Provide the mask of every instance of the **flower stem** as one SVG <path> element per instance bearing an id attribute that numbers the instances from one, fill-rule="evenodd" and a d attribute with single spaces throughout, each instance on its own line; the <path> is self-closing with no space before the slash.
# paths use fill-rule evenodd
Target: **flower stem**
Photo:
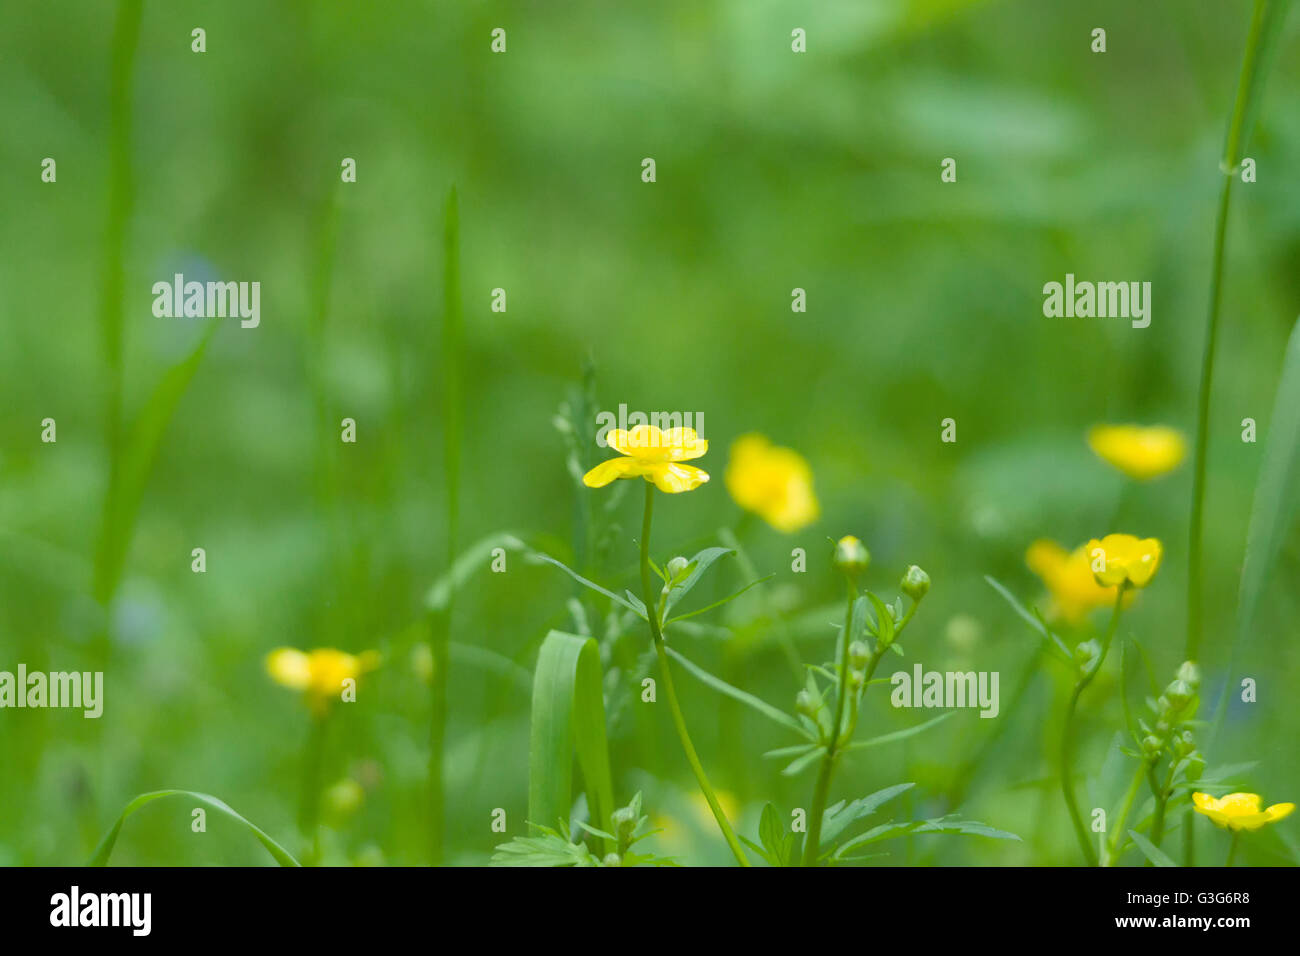
<path id="1" fill-rule="evenodd" d="M 1189 532 L 1187 630 L 1184 660 L 1197 661 L 1202 636 L 1202 543 L 1209 412 L 1220 311 L 1227 225 L 1232 185 L 1237 175 L 1246 136 L 1246 121 L 1258 75 L 1257 59 L 1266 25 L 1271 23 L 1267 0 L 1256 0 L 1233 109 L 1219 167 L 1223 178 L 1216 220 L 1209 302 L 1198 396 L 1197 423 L 1192 501 Z"/>
<path id="2" fill-rule="evenodd" d="M 821 826 L 835 764 L 838 757 L 845 703 L 848 695 L 849 647 L 852 636 L 851 629 L 853 608 L 856 598 L 856 589 L 850 580 L 848 587 L 844 627 L 840 643 L 839 677 L 837 687 L 836 713 L 825 754 L 822 758 L 814 791 L 802 861 L 803 867 L 816 866 L 820 847 Z"/>
<path id="3" fill-rule="evenodd" d="M 1125 831 L 1125 824 L 1143 779 L 1147 776 L 1151 765 L 1144 760 L 1137 768 L 1121 806 L 1120 812 L 1113 828 L 1101 865 L 1106 866 L 1113 866 L 1116 860 L 1119 847 L 1122 842 Z"/>
<path id="4" fill-rule="evenodd" d="M 1240 831 L 1234 830 L 1232 835 L 1228 853 L 1225 863 L 1225 867 L 1233 867 L 1235 858 L 1237 852 L 1240 838 Z"/>
<path id="5" fill-rule="evenodd" d="M 1091 682 L 1103 664 L 1116 631 L 1127 586 L 1122 584 L 1118 589 L 1116 599 L 1108 629 L 1096 661 L 1076 682 L 1068 702 L 1064 722 L 1060 754 L 1062 791 L 1076 835 L 1088 865 L 1095 867 L 1098 863 L 1097 853 L 1092 846 L 1090 837 L 1081 817 L 1073 789 L 1071 772 L 1073 759 L 1073 724 L 1080 694 Z"/>
<path id="6" fill-rule="evenodd" d="M 646 482 L 645 504 L 640 547 L 640 570 L 643 596 L 652 638 L 662 674 L 663 685 L 675 728 L 692 771 L 728 845 L 741 866 L 750 866 L 749 861 L 722 809 L 710 784 L 690 738 L 675 691 L 658 614 L 654 591 L 651 584 L 651 571 L 649 561 L 649 549 L 655 489 L 653 484 Z"/>

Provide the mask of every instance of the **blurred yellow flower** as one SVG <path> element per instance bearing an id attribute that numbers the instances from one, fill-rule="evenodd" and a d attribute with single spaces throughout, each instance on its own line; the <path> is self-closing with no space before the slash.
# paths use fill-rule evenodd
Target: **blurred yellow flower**
<path id="1" fill-rule="evenodd" d="M 1099 607 L 1112 607 L 1115 601 L 1117 590 L 1114 586 L 1104 587 L 1098 584 L 1092 571 L 1087 547 L 1081 546 L 1069 553 L 1057 542 L 1045 539 L 1036 541 L 1028 548 L 1025 556 L 1026 564 L 1044 583 L 1052 599 L 1048 612 L 1048 617 L 1062 619 L 1071 624 L 1078 624 L 1093 610 Z"/>
<path id="2" fill-rule="evenodd" d="M 1217 799 L 1207 793 L 1195 792 L 1193 798 L 1195 809 L 1219 826 L 1228 828 L 1234 831 L 1258 829 L 1268 823 L 1279 821 L 1289 815 L 1296 808 L 1294 803 L 1275 804 L 1261 811 L 1261 796 L 1251 793 L 1233 793 Z"/>
<path id="3" fill-rule="evenodd" d="M 694 429 L 678 427 L 662 431 L 654 425 L 638 425 L 629 430 L 613 429 L 608 433 L 607 444 L 625 457 L 608 460 L 590 470 L 583 478 L 584 484 L 595 489 L 621 478 L 643 477 L 665 493 L 678 493 L 692 490 L 709 480 L 709 474 L 696 467 L 679 463 L 704 456 L 708 449 L 708 442 L 698 437 Z"/>
<path id="4" fill-rule="evenodd" d="M 323 713 L 332 701 L 341 697 L 344 680 L 356 680 L 361 674 L 377 668 L 380 658 L 378 652 L 368 651 L 356 656 L 330 647 L 306 652 L 283 646 L 268 654 L 265 663 L 268 674 L 278 683 L 288 688 L 303 691 L 310 707 L 317 713 Z"/>
<path id="5" fill-rule="evenodd" d="M 792 449 L 775 446 L 762 434 L 752 433 L 740 437 L 732 444 L 725 479 L 728 490 L 739 506 L 758 515 L 776 530 L 786 533 L 796 532 L 816 520 L 819 515 L 819 505 L 813 489 L 812 473 L 807 461 Z"/>
<path id="6" fill-rule="evenodd" d="M 1136 588 L 1143 588 L 1148 584 L 1159 568 L 1162 556 L 1162 546 L 1160 541 L 1154 538 L 1142 539 L 1126 534 L 1108 534 L 1101 540 L 1091 539 L 1087 546 L 1087 555 L 1097 583 L 1105 587 L 1124 585 Z"/>
<path id="7" fill-rule="evenodd" d="M 1128 425 L 1098 425 L 1089 430 L 1088 441 L 1093 451 L 1102 459 L 1130 477 L 1140 480 L 1148 480 L 1160 477 L 1174 470 L 1185 459 L 1186 443 L 1182 434 L 1175 429 L 1165 426 Z"/>

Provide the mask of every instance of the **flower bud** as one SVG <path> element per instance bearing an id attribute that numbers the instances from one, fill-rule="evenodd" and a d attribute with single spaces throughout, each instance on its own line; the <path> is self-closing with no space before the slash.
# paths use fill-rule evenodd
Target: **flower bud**
<path id="1" fill-rule="evenodd" d="M 1187 661 L 1180 666 L 1176 675 L 1176 678 L 1190 685 L 1194 690 L 1199 687 L 1201 679 L 1200 671 L 1197 665 L 1193 662 Z"/>
<path id="2" fill-rule="evenodd" d="M 1181 711 L 1194 696 L 1195 690 L 1189 683 L 1181 679 L 1176 679 L 1167 686 L 1164 692 L 1164 696 L 1172 705 L 1174 710 Z"/>
<path id="3" fill-rule="evenodd" d="M 1074 655 L 1075 661 L 1081 669 L 1085 670 L 1100 653 L 1100 645 L 1097 640 L 1093 639 L 1078 644 L 1074 650 Z"/>
<path id="4" fill-rule="evenodd" d="M 602 861 L 603 865 L 607 867 L 618 867 L 622 865 L 622 859 L 617 853 L 611 852 L 604 857 Z"/>
<path id="5" fill-rule="evenodd" d="M 930 579 L 927 573 L 917 565 L 909 565 L 900 583 L 900 590 L 915 602 L 919 602 L 928 592 L 930 588 Z"/>
<path id="6" fill-rule="evenodd" d="M 832 562 L 836 568 L 851 578 L 855 578 L 868 568 L 870 561 L 870 554 L 859 539 L 852 535 L 848 535 L 841 538 L 835 546 Z"/>
<path id="7" fill-rule="evenodd" d="M 666 573 L 670 581 L 676 581 L 679 575 L 689 567 L 689 562 L 687 558 L 680 556 L 675 556 L 668 561 L 666 568 Z"/>
<path id="8" fill-rule="evenodd" d="M 849 679 L 849 687 L 855 691 L 861 688 L 865 681 L 865 672 L 855 669 L 850 672 Z"/>
<path id="9" fill-rule="evenodd" d="M 813 695 L 805 689 L 798 692 L 796 696 L 796 708 L 799 713 L 811 718 L 815 716 L 817 708 Z"/>
<path id="10" fill-rule="evenodd" d="M 631 807 L 622 807 L 615 810 L 611 815 L 611 820 L 615 834 L 621 844 L 626 844 L 632 837 L 636 827 L 637 821 L 636 815 Z"/>
<path id="11" fill-rule="evenodd" d="M 866 643 L 862 641 L 856 640 L 850 644 L 849 653 L 850 664 L 854 670 L 864 670 L 870 660 L 871 654 L 870 649 Z"/>
<path id="12" fill-rule="evenodd" d="M 1162 740 L 1154 735 L 1148 735 L 1143 740 L 1141 744 L 1141 748 L 1143 755 L 1147 758 L 1152 760 L 1156 758 L 1163 748 L 1163 744 Z"/>

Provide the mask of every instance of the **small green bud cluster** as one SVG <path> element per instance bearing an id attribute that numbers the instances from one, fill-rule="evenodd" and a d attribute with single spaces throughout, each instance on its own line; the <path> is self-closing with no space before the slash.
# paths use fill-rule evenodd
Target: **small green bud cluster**
<path id="1" fill-rule="evenodd" d="M 1189 779 L 1197 779 L 1204 766 L 1204 759 L 1197 749 L 1192 727 L 1199 705 L 1200 670 L 1195 663 L 1188 661 L 1180 666 L 1174 678 L 1155 701 L 1151 702 L 1153 725 L 1144 720 L 1138 722 L 1144 735 L 1140 745 L 1143 758 L 1152 764 L 1157 761 L 1167 752 L 1173 762 L 1174 770 L 1183 769 Z"/>

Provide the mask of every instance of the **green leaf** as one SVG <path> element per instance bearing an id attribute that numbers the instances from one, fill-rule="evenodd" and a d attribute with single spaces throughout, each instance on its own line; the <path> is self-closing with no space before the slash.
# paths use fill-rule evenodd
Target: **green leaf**
<path id="1" fill-rule="evenodd" d="M 648 619 L 643 602 L 637 601 L 634 605 L 626 598 L 622 597 L 587 579 L 561 562 L 541 552 L 529 551 L 529 557 L 530 561 L 550 564 L 562 570 L 580 584 L 606 597 L 625 608 L 634 612 L 644 619 Z"/>
<path id="2" fill-rule="evenodd" d="M 436 580 L 425 596 L 425 607 L 433 611 L 444 611 L 449 605 L 455 592 L 463 586 L 473 573 L 489 566 L 492 553 L 496 548 L 503 548 L 508 552 L 529 553 L 529 549 L 519 538 L 507 532 L 497 532 L 486 536 L 474 543 L 452 562 L 451 567 Z"/>
<path id="3" fill-rule="evenodd" d="M 776 576 L 772 573 L 749 583 L 727 597 L 699 609 L 669 618 L 665 623 L 665 627 L 676 622 L 691 618 L 726 604 L 739 597 L 750 589 Z"/>
<path id="4" fill-rule="evenodd" d="M 1264 444 L 1263 457 L 1255 490 L 1246 542 L 1246 548 L 1240 583 L 1237 619 L 1237 639 L 1233 648 L 1234 655 L 1251 631 L 1259 602 L 1287 535 L 1292 528 L 1300 495 L 1300 319 L 1290 336 L 1279 384 L 1275 396 L 1272 417 Z"/>
<path id="5" fill-rule="evenodd" d="M 794 776 L 821 758 L 826 752 L 827 748 L 823 745 L 816 745 L 812 751 L 796 759 L 781 771 L 782 776 Z"/>
<path id="6" fill-rule="evenodd" d="M 1266 78 L 1271 68 L 1291 0 L 1256 0 L 1247 48 L 1249 52 L 1242 66 L 1233 117 L 1226 136 L 1224 150 L 1225 173 L 1235 173 L 1247 146 L 1259 110 Z"/>
<path id="7" fill-rule="evenodd" d="M 106 498 L 102 532 L 97 551 L 94 572 L 95 595 L 102 603 L 111 598 L 120 582 L 139 510 L 159 447 L 183 395 L 191 383 L 219 323 L 213 322 L 188 357 L 168 369 L 140 410 L 125 439 L 118 481 Z"/>
<path id="8" fill-rule="evenodd" d="M 156 800 L 172 796 L 184 796 L 201 803 L 236 821 L 251 832 L 281 866 L 296 867 L 301 865 L 292 855 L 261 829 L 249 821 L 219 798 L 200 792 L 176 789 L 169 789 L 140 794 L 128 803 L 114 824 L 100 843 L 89 863 L 92 867 L 101 867 L 106 865 L 126 819 L 142 807 Z"/>
<path id="9" fill-rule="evenodd" d="M 885 646 L 892 645 L 895 633 L 895 624 L 892 611 L 878 596 L 871 592 L 866 593 L 874 608 L 876 621 L 876 635 Z"/>
<path id="10" fill-rule="evenodd" d="M 671 647 L 665 647 L 666 652 L 697 679 L 723 694 L 742 703 L 784 727 L 808 739 L 813 739 L 806 729 L 793 717 L 760 699 L 727 683 L 695 664 Z"/>
<path id="11" fill-rule="evenodd" d="M 845 747 L 845 751 L 865 749 L 909 738 L 918 734 L 956 715 L 957 711 L 948 711 L 920 724 L 912 727 L 859 741 L 852 742 Z"/>
<path id="12" fill-rule="evenodd" d="M 986 575 L 985 580 L 995 589 L 1020 617 L 1028 623 L 1031 629 L 1051 645 L 1059 654 L 1066 663 L 1073 663 L 1073 658 L 1069 650 L 1061 639 L 1047 627 L 1040 617 L 1027 611 L 1013 595 L 1002 585 L 992 577 Z"/>
<path id="13" fill-rule="evenodd" d="M 989 838 L 1021 841 L 1017 835 L 1002 831 L 979 822 L 946 817 L 927 820 L 896 823 L 891 822 L 875 827 L 863 834 L 846 842 L 834 851 L 835 859 L 842 859 L 847 852 L 861 846 L 913 833 L 943 833 L 984 836 Z"/>
<path id="14" fill-rule="evenodd" d="M 593 825 L 612 833 L 613 792 L 606 733 L 599 651 L 595 640 L 552 630 L 542 642 L 534 678 L 529 753 L 529 822 L 542 827 L 567 822 L 572 804 L 572 768 L 575 752 L 582 772 Z M 605 853 L 615 848 L 607 844 Z"/>
<path id="15" fill-rule="evenodd" d="M 552 827 L 538 826 L 539 836 L 517 837 L 506 843 L 498 846 L 490 861 L 491 866 L 536 867 L 595 867 L 601 865 L 600 860 L 582 843 L 574 843 L 569 839 L 567 824 L 559 831 Z"/>
<path id="16" fill-rule="evenodd" d="M 915 786 L 912 781 L 888 787 L 848 803 L 841 801 L 826 810 L 823 816 L 821 835 L 823 846 L 834 842 L 835 838 L 848 827 L 859 820 L 872 814 L 882 805 Z"/>
<path id="17" fill-rule="evenodd" d="M 665 617 L 682 598 L 698 583 L 701 578 L 716 561 L 725 556 L 736 553 L 733 549 L 722 547 L 708 547 L 699 552 L 689 561 L 689 572 L 681 582 L 673 587 L 668 596 L 665 607 Z"/>
<path id="18" fill-rule="evenodd" d="M 1151 863 L 1158 867 L 1175 867 L 1177 864 L 1146 837 L 1131 828 L 1128 832 L 1135 844 Z"/>

